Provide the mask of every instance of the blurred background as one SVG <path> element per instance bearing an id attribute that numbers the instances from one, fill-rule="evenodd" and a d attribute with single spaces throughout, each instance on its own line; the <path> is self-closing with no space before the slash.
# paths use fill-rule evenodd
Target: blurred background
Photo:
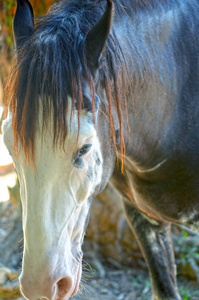
<path id="1" fill-rule="evenodd" d="M 120 196 L 112 186 L 108 185 L 104 192 L 102 193 L 93 201 L 90 220 L 85 239 L 84 248 L 85 258 L 89 263 L 89 271 L 92 275 L 94 279 L 90 280 L 90 285 L 93 285 L 94 290 L 98 289 L 103 299 L 128 299 L 129 292 L 129 299 L 149 299 L 150 293 L 150 284 L 148 278 L 146 265 L 137 243 L 126 222 Z M 2 136 L 0 131 L 0 299 L 11 299 L 20 297 L 17 278 L 20 271 L 23 248 L 23 238 L 21 220 L 21 207 L 19 191 L 19 187 L 11 158 L 3 144 Z M 199 299 L 198 285 L 199 279 L 199 236 L 185 228 L 173 227 L 173 236 L 178 276 L 183 276 L 180 291 L 183 299 Z M 4 90 L 8 76 L 15 58 L 15 51 L 12 33 L 12 23 L 13 17 L 16 7 L 16 1 L 10 0 L 0 0 L 0 126 L 5 115 Z M 38 18 L 47 12 L 48 8 L 56 1 L 50 0 L 31 0 L 36 17 Z M 102 284 L 105 279 L 107 288 L 102 289 L 97 285 Z M 135 290 L 139 288 L 139 294 L 132 294 L 131 287 Z M 111 281 L 109 274 L 111 272 L 116 281 Z M 82 295 L 80 299 L 95 299 Z M 125 295 L 124 289 L 129 290 Z M 130 277 L 130 283 L 126 283 Z M 91 269 L 96 271 L 93 274 Z M 123 276 L 128 276 L 127 280 Z M 126 272 L 120 273 L 121 270 Z M 97 299 L 101 299 L 99 295 Z"/>

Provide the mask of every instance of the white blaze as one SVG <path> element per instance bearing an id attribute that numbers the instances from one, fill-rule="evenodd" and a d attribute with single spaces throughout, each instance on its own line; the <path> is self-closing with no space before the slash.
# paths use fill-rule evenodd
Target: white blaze
<path id="1" fill-rule="evenodd" d="M 85 221 L 87 217 L 90 203 L 88 199 L 102 179 L 102 156 L 100 150 L 100 146 L 94 125 L 90 120 L 89 114 L 82 113 L 80 119 L 80 128 L 78 144 L 78 149 L 87 144 L 93 144 L 88 152 L 81 157 L 81 168 L 74 166 L 72 158 L 76 150 L 76 142 L 78 127 L 77 117 L 75 113 L 69 126 L 69 132 L 66 138 L 64 149 L 57 147 L 53 148 L 53 137 L 51 125 L 47 129 L 42 137 L 40 130 L 37 130 L 36 136 L 35 167 L 33 168 L 25 164 L 24 152 L 20 149 L 17 157 L 14 153 L 12 123 L 12 117 L 9 112 L 7 119 L 3 123 L 3 131 L 5 143 L 12 156 L 19 178 L 23 212 L 24 251 L 22 277 L 30 278 L 28 284 L 39 290 L 39 285 L 42 284 L 45 286 L 46 276 L 52 281 L 65 276 L 64 274 L 69 274 L 75 282 L 77 279 L 77 262 L 83 236 Z M 98 164 L 96 161 L 97 156 Z"/>

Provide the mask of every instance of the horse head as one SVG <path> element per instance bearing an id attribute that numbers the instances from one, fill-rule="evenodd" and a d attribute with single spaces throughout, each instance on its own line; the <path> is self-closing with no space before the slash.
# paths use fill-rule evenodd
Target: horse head
<path id="1" fill-rule="evenodd" d="M 81 248 L 88 220 L 91 198 L 97 194 L 108 181 L 109 176 L 103 174 L 103 166 L 106 162 L 103 157 L 103 153 L 97 129 L 98 125 L 100 99 L 97 94 L 92 95 L 88 83 L 82 74 L 82 82 L 83 108 L 78 111 L 78 99 L 71 100 L 73 96 L 68 95 L 68 108 L 65 117 L 68 130 L 63 143 L 53 146 L 56 139 L 53 135 L 54 121 L 53 114 L 48 118 L 44 129 L 42 123 L 45 113 L 40 106 L 38 110 L 38 120 L 35 126 L 35 133 L 34 166 L 28 163 L 26 157 L 22 139 L 18 139 L 17 153 L 15 153 L 12 113 L 10 111 L 3 125 L 4 141 L 12 156 L 20 183 L 20 188 L 23 212 L 24 249 L 22 267 L 20 278 L 21 291 L 26 298 L 31 300 L 46 299 L 50 300 L 67 299 L 78 292 L 82 271 L 82 252 Z M 112 15 L 112 1 L 108 0 L 105 11 L 99 20 L 88 32 L 85 38 L 85 46 L 83 50 L 91 73 L 95 74 L 100 66 L 107 39 L 110 31 Z M 34 21 L 33 10 L 28 0 L 19 0 L 14 21 L 14 33 L 17 51 L 20 58 L 28 40 L 34 39 Z M 24 110 L 21 114 L 23 123 Z"/>

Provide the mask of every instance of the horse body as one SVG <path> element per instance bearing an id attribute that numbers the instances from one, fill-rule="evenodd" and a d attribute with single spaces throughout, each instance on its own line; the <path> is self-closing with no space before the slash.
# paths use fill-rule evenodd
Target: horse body
<path id="1" fill-rule="evenodd" d="M 13 158 L 20 182 L 23 212 L 24 249 L 22 274 L 20 279 L 23 294 L 28 299 L 67 299 L 77 292 L 81 276 L 81 247 L 87 222 L 91 199 L 104 189 L 113 172 L 112 182 L 123 196 L 127 218 L 137 237 L 149 267 L 153 290 L 154 299 L 180 299 L 175 278 L 175 269 L 170 232 L 170 223 L 186 224 L 197 230 L 199 217 L 198 187 L 197 182 L 199 165 L 197 155 L 199 147 L 198 130 L 198 58 L 199 40 L 197 32 L 199 20 L 197 14 L 199 7 L 198 1 L 114 1 L 115 10 L 113 19 L 112 1 L 108 0 L 105 12 L 105 1 L 64 1 L 59 4 L 33 28 L 34 21 L 32 9 L 28 1 L 19 0 L 14 26 L 15 38 L 18 51 L 17 78 L 9 115 L 3 124 L 4 140 Z M 33 152 L 34 168 L 26 162 Z M 124 173 L 118 167 L 116 161 L 124 165 Z"/>
<path id="2" fill-rule="evenodd" d="M 197 16 L 192 13 L 192 28 L 188 22 L 188 10 L 195 8 L 196 3 L 180 2 L 175 1 L 171 9 L 170 4 L 166 7 L 157 6 L 152 12 L 148 10 L 139 14 L 135 22 L 132 16 L 133 24 L 128 24 L 127 37 L 123 39 L 124 46 L 131 38 L 131 45 L 125 54 L 134 57 L 130 60 L 130 71 L 132 75 L 133 104 L 128 100 L 129 124 L 131 131 L 129 139 L 126 131 L 126 173 L 124 177 L 125 187 L 119 186 L 119 190 L 127 193 L 131 190 L 131 199 L 136 203 L 137 207 L 157 219 L 172 222 L 189 224 L 196 229 L 198 225 L 198 193 L 197 180 L 198 168 L 197 155 L 199 146 L 198 141 L 197 120 L 198 112 L 197 63 L 198 59 L 197 50 L 199 43 L 196 33 Z M 190 43 L 183 43 L 194 34 L 194 42 L 190 50 Z M 136 45 L 140 50 L 138 58 L 134 54 L 138 52 Z M 138 70 L 138 74 L 135 74 L 134 70 Z M 149 60 L 146 64 L 143 59 Z M 119 26 L 123 27 L 123 21 Z M 190 186 L 193 187 L 190 192 Z"/>

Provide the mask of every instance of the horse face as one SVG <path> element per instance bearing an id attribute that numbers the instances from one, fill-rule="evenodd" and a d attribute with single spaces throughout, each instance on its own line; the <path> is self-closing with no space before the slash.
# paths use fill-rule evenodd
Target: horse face
<path id="1" fill-rule="evenodd" d="M 53 147 L 53 120 L 44 120 L 47 125 L 44 131 L 42 125 L 42 117 L 47 115 L 40 110 L 41 116 L 36 124 L 34 168 L 26 164 L 24 150 L 18 145 L 18 155 L 15 156 L 12 126 L 12 116 L 9 114 L 3 125 L 5 143 L 11 154 L 19 177 L 23 212 L 24 251 L 23 256 L 22 273 L 20 277 L 21 291 L 27 299 L 36 300 L 67 300 L 77 292 L 81 275 L 81 246 L 87 221 L 91 197 L 97 193 L 100 189 L 102 178 L 102 156 L 98 139 L 91 112 L 92 108 L 88 108 L 86 102 L 85 109 L 81 111 L 80 118 L 75 110 L 66 116 L 68 123 L 68 133 L 63 147 Z M 48 59 L 43 56 L 52 54 L 53 59 L 48 61 L 53 61 L 56 54 L 52 47 L 51 42 L 56 41 L 56 31 L 59 26 L 56 21 L 56 30 L 52 21 L 53 28 L 48 33 L 48 46 L 44 40 L 45 29 L 52 23 L 47 20 L 46 26 L 34 30 L 34 17 L 32 7 L 28 0 L 17 0 L 17 8 L 14 20 L 14 35 L 20 63 L 25 62 L 25 72 L 27 68 L 27 61 L 22 58 L 22 53 L 29 53 L 27 41 L 33 40 L 32 49 L 36 58 L 35 41 L 42 41 L 42 54 L 39 59 L 39 71 L 50 75 L 46 80 L 47 86 L 59 80 L 62 73 L 63 66 L 51 72 L 47 65 Z M 82 43 L 86 46 L 82 48 L 80 57 L 82 60 L 82 49 L 86 50 L 81 63 L 89 65 L 83 70 L 91 69 L 88 76 L 82 71 L 82 82 L 95 75 L 102 61 L 106 42 L 110 31 L 113 12 L 113 4 L 111 0 L 107 0 L 106 10 L 97 23 L 90 29 Z M 70 62 L 65 70 L 70 76 L 63 75 L 73 80 L 73 75 L 80 71 L 79 66 L 71 73 L 71 65 L 76 61 L 69 56 Z M 35 95 L 39 108 L 38 95 L 46 97 L 49 93 L 45 90 L 45 83 Z M 69 35 L 70 47 L 75 47 L 77 42 L 73 39 L 77 34 L 70 36 L 72 30 L 66 33 Z M 27 80 L 20 82 L 19 93 L 30 80 L 30 67 Z M 69 45 L 65 41 L 63 60 L 67 57 L 67 49 Z M 66 10 L 65 17 L 70 19 L 71 12 Z M 58 48 L 63 44 L 65 35 L 60 40 Z M 20 104 L 20 96 L 12 97 Z M 75 97 L 72 88 L 66 91 Z M 90 90 L 91 85 L 88 81 L 86 90 Z M 32 87 L 40 86 L 40 82 L 34 85 L 31 81 Z M 95 108 L 95 120 L 97 120 L 97 108 Z M 85 82 L 81 89 L 86 91 Z M 14 111 L 18 105 L 11 105 Z M 80 120 L 80 132 L 77 131 Z M 39 40 L 36 35 L 40 30 Z M 59 20 L 61 29 L 63 22 Z M 41 77 L 44 82 L 46 75 Z M 67 84 L 73 86 L 72 81 Z M 58 94 L 61 92 L 58 85 Z M 55 80 L 56 73 L 59 78 Z M 36 60 L 33 64 L 36 68 Z M 78 41 L 80 32 L 78 30 Z M 42 67 L 43 58 L 45 62 Z M 66 94 L 62 91 L 61 95 Z M 78 144 L 76 144 L 78 135 Z"/>
<path id="2" fill-rule="evenodd" d="M 52 128 L 49 126 L 42 135 L 39 127 L 37 131 L 36 138 L 35 165 L 33 169 L 25 163 L 24 151 L 19 149 L 19 154 L 16 156 L 13 152 L 12 116 L 9 114 L 3 124 L 4 140 L 7 147 L 12 155 L 20 183 L 21 196 L 23 211 L 24 250 L 23 259 L 22 273 L 20 277 L 21 288 L 25 297 L 32 300 L 37 299 L 67 299 L 78 291 L 81 274 L 81 263 L 82 257 L 81 246 L 87 221 L 91 197 L 102 178 L 102 157 L 99 143 L 95 127 L 92 121 L 91 114 L 82 110 L 80 118 L 80 129 L 77 147 L 76 145 L 78 128 L 77 116 L 74 112 L 64 146 L 64 147 L 53 148 Z"/>

